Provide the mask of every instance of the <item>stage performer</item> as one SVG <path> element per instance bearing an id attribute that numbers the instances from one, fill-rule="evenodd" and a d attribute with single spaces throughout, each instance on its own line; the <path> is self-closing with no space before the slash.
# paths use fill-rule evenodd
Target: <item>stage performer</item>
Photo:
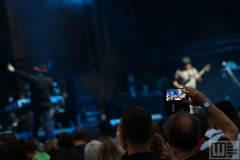
<path id="1" fill-rule="evenodd" d="M 39 140 L 38 132 L 41 124 L 41 120 L 42 120 L 43 126 L 44 131 L 45 131 L 47 141 L 48 140 L 50 140 L 54 138 L 53 130 L 53 126 L 54 126 L 52 117 L 50 113 L 51 105 L 50 99 L 50 94 L 51 94 L 53 90 L 52 85 L 53 82 L 51 78 L 47 76 L 48 70 L 45 64 L 39 64 L 38 66 L 34 66 L 32 69 L 38 73 L 35 75 L 29 75 L 23 72 L 19 71 L 17 71 L 9 62 L 8 66 L 8 70 L 14 74 L 15 75 L 26 81 L 30 86 L 31 95 L 30 100 L 31 100 L 31 104 L 30 104 L 34 115 L 33 116 L 34 121 L 33 132 L 33 137 Z"/>
<path id="2" fill-rule="evenodd" d="M 198 70 L 192 66 L 191 61 L 189 57 L 183 57 L 182 60 L 181 67 L 183 68 L 176 70 L 174 78 L 173 85 L 177 88 L 183 88 L 184 85 L 189 86 L 195 89 L 196 89 L 197 85 L 196 86 L 196 81 L 192 81 L 191 81 L 192 79 L 201 80 L 201 78 L 198 74 Z M 190 83 L 189 83 L 190 81 L 192 82 Z"/>
<path id="3" fill-rule="evenodd" d="M 174 78 L 173 85 L 177 88 L 183 88 L 183 86 L 189 86 L 195 89 L 196 89 L 197 85 L 196 84 L 196 80 L 201 80 L 201 78 L 198 73 L 198 70 L 192 66 L 191 59 L 188 57 L 183 57 L 182 60 L 181 65 L 181 69 L 176 70 Z M 199 107 L 196 107 L 190 106 L 190 112 L 192 113 L 197 112 L 198 108 Z"/>

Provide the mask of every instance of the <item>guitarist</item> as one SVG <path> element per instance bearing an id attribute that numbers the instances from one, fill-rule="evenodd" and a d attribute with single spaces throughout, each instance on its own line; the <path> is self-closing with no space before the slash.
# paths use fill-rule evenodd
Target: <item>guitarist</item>
<path id="1" fill-rule="evenodd" d="M 191 87 L 195 89 L 196 89 L 196 81 L 191 81 L 192 79 L 201 80 L 201 78 L 198 73 L 198 70 L 192 66 L 191 61 L 189 57 L 183 57 L 182 60 L 182 68 L 177 70 L 176 69 L 175 76 L 175 80 L 173 81 L 173 85 L 177 88 L 182 88 L 186 85 Z M 198 112 L 198 107 L 192 106 L 190 106 L 190 113 L 193 113 L 191 114 Z M 189 83 L 190 82 L 192 83 Z"/>
<path id="2" fill-rule="evenodd" d="M 192 66 L 191 61 L 189 57 L 183 57 L 182 60 L 182 68 L 177 70 L 176 69 L 175 76 L 175 80 L 173 81 L 173 85 L 177 88 L 183 88 L 183 86 L 188 84 L 192 79 L 201 80 L 201 78 L 198 73 L 197 69 Z M 188 85 L 189 86 L 193 88 L 196 89 L 196 81 L 193 82 Z"/>

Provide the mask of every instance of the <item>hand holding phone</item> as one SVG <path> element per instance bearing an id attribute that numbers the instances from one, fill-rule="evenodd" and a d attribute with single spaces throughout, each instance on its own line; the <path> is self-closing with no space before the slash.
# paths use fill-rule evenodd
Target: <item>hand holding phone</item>
<path id="1" fill-rule="evenodd" d="M 203 106 L 205 102 L 209 101 L 208 100 L 205 95 L 200 92 L 197 90 L 190 87 L 185 86 L 184 89 L 185 87 L 185 91 L 188 96 L 189 94 L 189 96 L 191 99 L 191 101 L 187 100 L 184 102 L 187 103 L 194 106 Z"/>
<path id="2" fill-rule="evenodd" d="M 190 108 L 188 104 L 183 101 L 188 101 L 189 99 L 186 93 L 184 88 L 182 89 L 168 89 L 163 91 L 164 103 L 165 111 L 166 115 L 169 115 L 174 114 L 181 110 L 184 110 L 190 112 Z"/>

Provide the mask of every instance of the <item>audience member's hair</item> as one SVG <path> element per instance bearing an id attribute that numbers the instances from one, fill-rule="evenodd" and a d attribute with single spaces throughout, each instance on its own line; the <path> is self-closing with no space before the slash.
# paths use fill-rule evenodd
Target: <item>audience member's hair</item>
<path id="1" fill-rule="evenodd" d="M 49 140 L 45 142 L 44 146 L 45 152 L 49 154 L 57 150 L 58 150 L 57 144 L 57 140 Z"/>
<path id="2" fill-rule="evenodd" d="M 155 132 L 159 134 L 160 134 L 160 128 L 158 124 L 154 121 L 152 121 L 152 124 L 155 129 Z"/>
<path id="3" fill-rule="evenodd" d="M 155 133 L 153 139 L 152 137 L 149 143 L 150 149 L 153 154 L 158 157 L 161 158 L 163 154 L 164 148 L 164 143 L 163 139 L 160 134 Z"/>
<path id="4" fill-rule="evenodd" d="M 203 114 L 199 113 L 194 113 L 193 115 L 197 117 L 199 124 L 199 128 L 201 132 L 201 137 L 204 137 L 206 132 L 207 132 L 209 126 L 208 121 L 208 120 Z"/>
<path id="5" fill-rule="evenodd" d="M 77 129 L 72 132 L 73 140 L 75 141 L 82 140 L 86 140 L 88 136 L 88 133 L 86 129 L 82 128 L 79 128 Z"/>
<path id="6" fill-rule="evenodd" d="M 240 127 L 240 119 L 238 117 L 236 108 L 234 107 L 230 101 L 224 100 L 220 100 L 222 101 L 217 102 L 215 106 L 225 114 L 239 129 Z"/>
<path id="7" fill-rule="evenodd" d="M 30 141 L 25 144 L 24 145 L 24 149 L 32 154 L 33 153 L 37 151 L 39 151 L 39 149 L 37 145 L 34 141 Z"/>
<path id="8" fill-rule="evenodd" d="M 159 125 L 160 131 L 159 135 L 161 135 L 164 141 L 164 142 L 168 142 L 168 138 L 163 128 L 164 124 L 165 124 L 165 122 L 167 119 L 166 120 L 160 123 Z"/>
<path id="9" fill-rule="evenodd" d="M 108 140 L 112 139 L 108 136 L 102 136 L 97 140 L 100 141 L 102 143 L 103 142 L 107 140 Z"/>
<path id="10" fill-rule="evenodd" d="M 1 133 L 0 136 L 0 141 L 3 142 L 14 141 L 18 141 L 18 139 L 14 134 L 10 133 Z"/>
<path id="11" fill-rule="evenodd" d="M 122 118 L 122 124 L 121 126 L 122 128 L 126 133 L 130 143 L 134 144 L 139 144 L 143 143 L 148 142 L 150 138 L 150 134 L 152 129 L 152 118 L 150 114 L 147 110 L 143 108 L 138 106 L 133 106 L 135 107 L 130 107 L 123 113 Z"/>
<path id="12" fill-rule="evenodd" d="M 93 140 L 98 140 L 100 138 L 96 135 L 88 135 L 86 139 L 86 143 L 88 143 Z"/>
<path id="13" fill-rule="evenodd" d="M 84 149 L 84 152 L 85 160 L 95 160 L 97 159 L 97 155 L 99 147 L 101 144 L 101 142 L 94 140 L 90 141 L 92 142 L 87 143 Z"/>
<path id="14" fill-rule="evenodd" d="M 229 119 L 236 118 L 237 118 L 237 112 L 235 108 L 230 101 L 224 100 L 220 100 L 222 101 L 218 101 L 216 104 L 216 107 L 222 111 Z"/>
<path id="15" fill-rule="evenodd" d="M 113 143 L 111 139 L 110 139 L 103 141 L 99 148 L 97 156 L 97 160 L 121 160 L 121 157 L 118 151 L 118 150 L 117 146 Z"/>
<path id="16" fill-rule="evenodd" d="M 162 131 L 160 135 L 162 136 L 164 142 L 168 142 L 168 136 L 167 136 L 165 131 Z"/>
<path id="17" fill-rule="evenodd" d="M 14 141 L 10 141 L 6 142 L 0 142 L 0 159 L 3 160 L 12 160 L 16 159 L 21 160 L 27 160 L 27 155 L 24 149 L 18 142 Z"/>
<path id="18" fill-rule="evenodd" d="M 103 134 L 105 136 L 111 136 L 113 131 L 113 128 L 111 124 L 108 120 L 105 120 L 101 122 L 98 124 L 99 129 L 102 135 Z"/>
<path id="19" fill-rule="evenodd" d="M 71 149 L 74 145 L 74 143 L 72 135 L 67 132 L 64 132 L 60 134 L 57 138 L 58 143 L 58 147 L 63 150 L 67 150 Z"/>
<path id="20" fill-rule="evenodd" d="M 70 150 L 58 150 L 56 151 L 51 153 L 50 156 L 50 160 L 74 160 L 74 157 L 72 155 Z"/>
<path id="21" fill-rule="evenodd" d="M 22 145 L 24 145 L 26 143 L 25 139 L 19 139 L 18 142 Z"/>
<path id="22" fill-rule="evenodd" d="M 169 138 L 169 144 L 187 151 L 192 149 L 197 146 L 198 143 L 201 135 L 197 118 L 189 113 L 181 111 L 170 117 L 164 126 L 164 130 L 166 134 Z M 184 124 L 184 120 L 188 120 L 186 119 L 190 120 L 190 126 Z"/>

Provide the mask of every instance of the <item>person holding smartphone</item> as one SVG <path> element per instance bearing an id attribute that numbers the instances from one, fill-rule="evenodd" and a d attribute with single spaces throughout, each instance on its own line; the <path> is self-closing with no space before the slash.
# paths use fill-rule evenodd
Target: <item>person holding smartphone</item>
<path id="1" fill-rule="evenodd" d="M 166 159 L 193 160 L 207 160 L 212 158 L 216 159 L 215 155 L 212 153 L 216 153 L 216 147 L 226 143 L 228 145 L 222 146 L 221 151 L 218 147 L 218 153 L 221 152 L 221 156 L 216 158 L 223 159 L 232 159 L 232 156 L 234 156 L 233 147 L 238 147 L 236 142 L 238 137 L 238 133 L 239 131 L 235 124 L 220 110 L 201 92 L 191 87 L 184 86 L 185 94 L 192 100 L 184 100 L 185 103 L 196 106 L 201 106 L 205 110 L 207 114 L 212 117 L 216 124 L 223 132 L 222 136 L 216 141 L 212 142 L 210 147 L 203 150 L 198 150 L 198 143 L 201 136 L 201 131 L 200 131 L 198 119 L 193 115 L 192 115 L 187 112 L 181 111 L 175 114 L 168 119 L 164 125 L 163 129 L 167 137 L 168 143 L 170 145 L 166 145 L 167 149 L 168 149 L 164 156 Z M 225 149 L 229 151 L 227 154 L 222 155 Z M 224 155 L 226 157 L 220 157 Z M 172 155 L 174 151 L 174 156 Z M 236 158 L 239 159 L 239 157 Z"/>

